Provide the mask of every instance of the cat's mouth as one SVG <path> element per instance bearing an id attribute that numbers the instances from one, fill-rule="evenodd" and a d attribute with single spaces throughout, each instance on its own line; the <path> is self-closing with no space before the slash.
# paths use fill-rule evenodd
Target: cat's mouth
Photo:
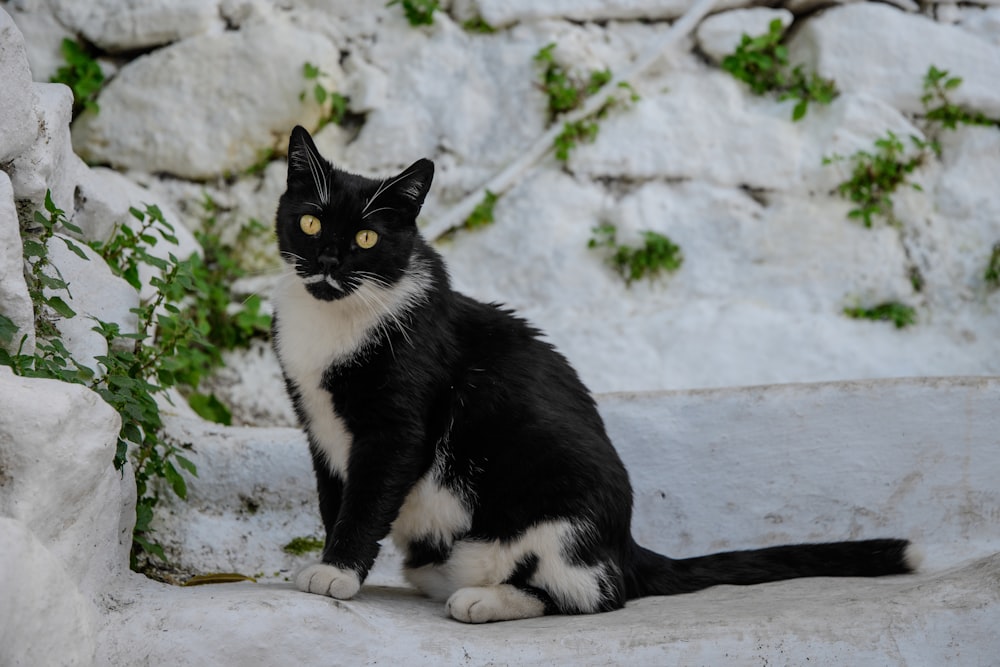
<path id="1" fill-rule="evenodd" d="M 330 276 L 323 274 L 313 274 L 302 278 L 308 292 L 315 298 L 326 301 L 330 301 L 341 298 L 347 295 L 348 291 L 342 282 Z"/>

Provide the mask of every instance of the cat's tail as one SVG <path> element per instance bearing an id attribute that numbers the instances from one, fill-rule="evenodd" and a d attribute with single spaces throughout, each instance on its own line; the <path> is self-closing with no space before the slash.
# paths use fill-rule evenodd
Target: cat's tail
<path id="1" fill-rule="evenodd" d="M 748 585 L 804 577 L 872 577 L 915 572 L 920 563 L 920 553 L 907 541 L 893 538 L 820 544 L 804 544 L 780 546 L 755 550 L 728 552 L 677 560 L 656 553 L 633 544 L 631 567 L 626 568 L 626 594 L 629 599 L 646 596 L 688 593 L 721 584 Z"/>

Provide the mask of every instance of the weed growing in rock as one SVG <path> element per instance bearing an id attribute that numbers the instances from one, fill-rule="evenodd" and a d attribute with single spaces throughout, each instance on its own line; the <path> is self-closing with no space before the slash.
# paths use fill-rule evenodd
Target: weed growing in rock
<path id="1" fill-rule="evenodd" d="M 480 15 L 465 21 L 462 24 L 463 29 L 469 32 L 483 34 L 492 34 L 498 31 L 497 29 L 484 20 Z"/>
<path id="2" fill-rule="evenodd" d="M 985 283 L 993 290 L 1000 288 L 1000 243 L 996 243 L 993 247 L 985 270 L 983 276 Z"/>
<path id="3" fill-rule="evenodd" d="M 138 224 L 121 226 L 107 243 L 90 243 L 113 271 L 137 290 L 143 288 L 142 267 L 150 267 L 158 273 L 147 280 L 154 296 L 134 310 L 137 319 L 135 331 L 123 331 L 118 324 L 96 320 L 93 330 L 102 335 L 108 344 L 108 354 L 96 357 L 99 369 L 90 369 L 77 362 L 62 341 L 54 320 L 77 316 L 61 295 L 70 289 L 48 257 L 48 243 L 57 238 L 82 259 L 89 259 L 84 251 L 69 238 L 55 235 L 57 228 L 80 234 L 82 230 L 69 223 L 47 194 L 45 202 L 46 215 L 38 211 L 34 217 L 35 227 L 22 230 L 27 284 L 35 309 L 36 346 L 33 354 L 23 353 L 27 336 L 23 336 L 15 353 L 8 352 L 16 328 L 8 318 L 0 316 L 0 364 L 10 366 L 18 375 L 49 378 L 89 386 L 123 417 L 113 464 L 119 469 L 130 461 L 136 474 L 137 502 L 132 555 L 133 568 L 150 555 L 166 560 L 162 549 L 151 537 L 151 525 L 162 479 L 177 497 L 186 498 L 187 485 L 183 472 L 196 476 L 196 466 L 183 454 L 188 447 L 164 438 L 157 396 L 174 386 L 194 399 L 191 405 L 207 417 L 222 421 L 229 411 L 213 396 L 201 397 L 195 390 L 203 376 L 222 363 L 220 350 L 248 344 L 251 338 L 269 333 L 270 318 L 260 312 L 260 298 L 252 297 L 233 312 L 227 288 L 240 273 L 232 257 L 232 249 L 220 242 L 213 217 L 197 235 L 205 253 L 181 261 L 171 253 L 165 258 L 150 252 L 159 242 L 177 243 L 173 228 L 155 205 L 129 210 Z M 245 234 L 257 230 L 251 224 Z"/>
<path id="4" fill-rule="evenodd" d="M 323 73 L 319 67 L 306 61 L 303 66 L 303 75 L 307 82 L 312 84 L 312 96 L 323 111 L 316 131 L 331 123 L 338 125 L 342 125 L 347 115 L 349 98 L 337 92 L 329 90 L 319 81 Z M 300 101 L 304 101 L 308 92 L 302 91 L 299 97 Z"/>
<path id="5" fill-rule="evenodd" d="M 924 93 L 921 100 L 925 110 L 925 117 L 927 121 L 940 123 L 946 129 L 956 129 L 958 124 L 981 125 L 987 126 L 994 125 L 1000 125 L 1000 121 L 988 117 L 980 111 L 970 110 L 965 107 L 953 103 L 948 96 L 948 92 L 958 88 L 962 82 L 962 78 L 951 76 L 947 70 L 939 70 L 932 64 L 924 78 L 923 87 Z"/>
<path id="6" fill-rule="evenodd" d="M 56 72 L 49 80 L 54 83 L 62 83 L 70 87 L 74 96 L 74 115 L 86 110 L 96 113 L 100 110 L 95 98 L 104 82 L 104 75 L 98 63 L 88 51 L 78 42 L 65 37 L 59 47 L 66 64 L 58 68 Z"/>
<path id="7" fill-rule="evenodd" d="M 385 6 L 401 5 L 408 22 L 415 27 L 423 25 L 431 25 L 434 21 L 433 15 L 436 10 L 440 8 L 439 3 L 435 0 L 392 0 Z"/>
<path id="8" fill-rule="evenodd" d="M 792 113 L 792 120 L 797 121 L 804 117 L 810 103 L 828 104 L 839 94 L 833 80 L 821 78 L 816 72 L 806 73 L 802 64 L 789 69 L 787 47 L 781 43 L 784 31 L 782 23 L 779 19 L 770 21 L 768 33 L 754 37 L 744 34 L 734 53 L 724 57 L 720 67 L 739 80 L 747 83 L 755 94 L 762 95 L 771 92 L 777 93 L 779 100 L 793 99 L 797 100 Z"/>
<path id="9" fill-rule="evenodd" d="M 534 56 L 534 60 L 540 71 L 541 80 L 540 87 L 547 94 L 550 119 L 553 119 L 560 114 L 578 108 L 585 99 L 598 91 L 612 79 L 611 70 L 593 70 L 585 81 L 572 77 L 568 71 L 555 61 L 554 54 L 557 43 L 550 43 L 544 47 Z"/>
<path id="10" fill-rule="evenodd" d="M 324 540 L 312 537 L 296 537 L 283 547 L 284 552 L 298 556 L 315 551 L 321 550 L 324 546 Z"/>
<path id="11" fill-rule="evenodd" d="M 596 140 L 599 130 L 599 125 L 595 121 L 583 119 L 578 121 L 565 123 L 562 132 L 554 139 L 555 155 L 559 161 L 564 162 L 568 160 L 570 152 L 580 143 L 591 143 Z"/>
<path id="12" fill-rule="evenodd" d="M 588 248 L 604 250 L 607 261 L 622 277 L 628 285 L 637 280 L 648 277 L 652 278 L 665 273 L 671 273 L 680 268 L 683 262 L 683 255 L 680 248 L 667 237 L 656 232 L 647 230 L 641 233 L 644 241 L 642 247 L 634 247 L 618 244 L 616 239 L 617 231 L 614 225 L 605 223 L 600 225 L 592 230 L 594 235 L 588 242 Z"/>
<path id="13" fill-rule="evenodd" d="M 500 196 L 486 189 L 482 202 L 478 204 L 470 215 L 465 221 L 461 227 L 471 230 L 477 229 L 488 225 L 494 223 L 494 207 Z"/>
<path id="14" fill-rule="evenodd" d="M 905 144 L 895 133 L 888 131 L 886 135 L 874 142 L 874 152 L 859 150 L 848 158 L 837 155 L 823 158 L 823 163 L 828 164 L 848 160 L 852 165 L 851 177 L 837 186 L 837 192 L 857 205 L 847 214 L 851 218 L 861 220 L 865 227 L 872 228 L 875 217 L 882 217 L 895 226 L 899 224 L 894 215 L 892 196 L 900 186 L 907 185 L 917 190 L 921 189 L 920 185 L 909 181 L 909 175 L 926 161 L 933 145 L 914 136 L 910 137 L 911 144 L 917 150 L 916 154 L 908 155 Z"/>
<path id="15" fill-rule="evenodd" d="M 898 330 L 916 323 L 916 312 L 913 307 L 899 302 L 885 302 L 869 308 L 859 306 L 853 307 L 845 307 L 843 311 L 846 316 L 856 319 L 863 319 L 875 321 L 891 321 Z"/>

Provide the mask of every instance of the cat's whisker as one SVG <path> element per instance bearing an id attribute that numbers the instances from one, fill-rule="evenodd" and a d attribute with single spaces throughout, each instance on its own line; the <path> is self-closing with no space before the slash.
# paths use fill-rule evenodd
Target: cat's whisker
<path id="1" fill-rule="evenodd" d="M 365 219 L 370 216 L 380 211 L 385 210 L 392 211 L 397 209 L 390 207 L 380 207 L 371 211 L 370 211 L 362 216 L 362 219 Z"/>

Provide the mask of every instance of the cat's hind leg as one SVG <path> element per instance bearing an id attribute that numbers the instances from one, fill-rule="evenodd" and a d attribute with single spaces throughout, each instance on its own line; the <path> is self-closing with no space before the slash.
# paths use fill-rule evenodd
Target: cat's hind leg
<path id="1" fill-rule="evenodd" d="M 545 593 L 537 589 L 529 590 L 509 583 L 489 586 L 467 587 L 457 590 L 446 602 L 446 612 L 456 620 L 468 623 L 480 623 L 531 618 L 545 615 L 552 606 L 552 602 Z"/>

